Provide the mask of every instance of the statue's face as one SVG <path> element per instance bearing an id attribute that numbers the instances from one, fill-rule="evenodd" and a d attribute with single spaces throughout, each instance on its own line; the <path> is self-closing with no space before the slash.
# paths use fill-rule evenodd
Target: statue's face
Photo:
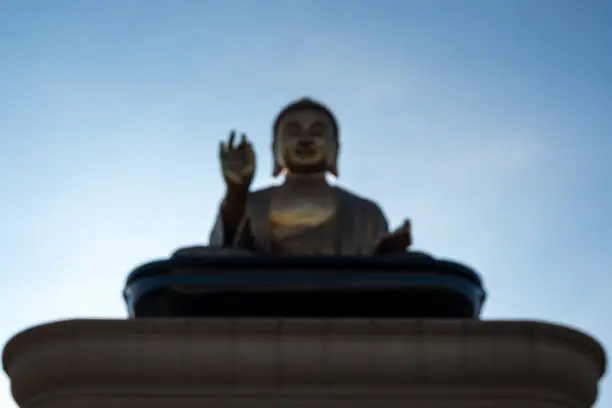
<path id="1" fill-rule="evenodd" d="M 329 170 L 331 161 L 335 160 L 336 144 L 333 124 L 329 117 L 322 112 L 315 110 L 305 109 L 288 113 L 279 121 L 276 149 L 277 160 L 281 166 L 292 172 L 320 172 Z"/>

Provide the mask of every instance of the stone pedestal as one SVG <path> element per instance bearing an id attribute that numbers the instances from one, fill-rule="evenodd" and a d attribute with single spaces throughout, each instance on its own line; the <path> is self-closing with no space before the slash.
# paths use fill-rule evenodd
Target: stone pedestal
<path id="1" fill-rule="evenodd" d="M 141 319 L 137 320 L 78 320 L 57 322 L 29 329 L 10 340 L 4 351 L 4 368 L 10 377 L 14 397 L 21 408 L 108 408 L 333 407 L 506 408 L 591 407 L 596 399 L 598 384 L 605 367 L 604 352 L 596 341 L 585 335 L 564 327 L 532 322 L 504 321 L 427 321 L 372 319 L 338 320 L 334 319 L 188 320 Z"/>
<path id="2" fill-rule="evenodd" d="M 411 253 L 399 256 L 366 257 L 330 256 L 293 257 L 239 256 L 232 257 L 212 256 L 188 256 L 189 249 L 185 255 L 146 263 L 138 267 L 128 276 L 124 290 L 124 296 L 129 315 L 133 318 L 167 317 L 230 318 L 330 318 L 471 318 L 478 319 L 487 296 L 479 275 L 472 269 L 462 264 Z"/>

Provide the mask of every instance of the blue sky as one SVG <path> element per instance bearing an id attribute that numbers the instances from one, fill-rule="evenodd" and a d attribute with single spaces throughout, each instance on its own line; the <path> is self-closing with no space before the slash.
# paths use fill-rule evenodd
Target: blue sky
<path id="1" fill-rule="evenodd" d="M 612 3 L 603 1 L 532 0 L 324 1 L 292 2 L 270 1 L 42 0 L 1 2 L 0 7 L 0 183 L 3 226 L 0 230 L 2 260 L 0 337 L 5 338 L 31 324 L 72 317 L 125 317 L 120 291 L 129 269 L 149 259 L 166 256 L 178 246 L 205 242 L 223 189 L 218 169 L 217 144 L 231 128 L 246 131 L 255 145 L 258 160 L 257 187 L 271 183 L 270 128 L 273 117 L 284 104 L 303 95 L 318 98 L 332 107 L 342 125 L 341 184 L 360 194 L 378 200 L 394 225 L 406 217 L 413 219 L 416 247 L 475 266 L 483 276 L 490 294 L 485 318 L 548 320 L 581 328 L 612 347 L 609 289 L 612 285 L 612 185 L 610 177 L 612 90 Z M 599 407 L 612 405 L 612 387 L 604 385 Z M 0 406 L 11 407 L 7 381 L 3 379 Z"/>

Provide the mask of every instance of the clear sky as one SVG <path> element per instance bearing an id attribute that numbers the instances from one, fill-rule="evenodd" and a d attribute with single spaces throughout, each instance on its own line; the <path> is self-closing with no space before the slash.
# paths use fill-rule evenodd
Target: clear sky
<path id="1" fill-rule="evenodd" d="M 612 348 L 611 300 L 612 230 L 611 134 L 612 90 L 612 2 L 582 0 L 453 0 L 401 1 L 345 0 L 275 1 L 37 0 L 0 2 L 0 203 L 3 219 L 0 235 L 1 339 L 32 324 L 72 317 L 126 317 L 121 292 L 126 274 L 139 263 L 167 255 L 178 246 L 206 242 L 216 206 L 223 193 L 216 147 L 232 127 L 249 133 L 258 157 L 257 187 L 271 183 L 270 130 L 273 117 L 285 103 L 306 95 L 329 104 L 342 122 L 340 183 L 354 192 L 378 200 L 393 224 L 412 218 L 417 248 L 473 265 L 483 276 L 490 294 L 485 318 L 548 320 L 582 328 Z M 7 380 L 2 380 L 0 407 L 12 407 Z M 612 407 L 612 387 L 604 385 L 599 407 Z"/>

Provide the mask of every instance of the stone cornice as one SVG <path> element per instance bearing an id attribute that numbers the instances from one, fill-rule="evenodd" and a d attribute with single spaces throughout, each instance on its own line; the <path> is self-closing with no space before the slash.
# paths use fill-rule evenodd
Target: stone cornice
<path id="1" fill-rule="evenodd" d="M 298 320 L 271 319 L 245 320 L 138 319 L 134 320 L 69 320 L 37 326 L 15 335 L 6 345 L 3 356 L 4 369 L 11 379 L 13 393 L 18 403 L 49 397 L 55 393 L 105 388 L 119 394 L 127 389 L 179 390 L 185 395 L 191 392 L 243 392 L 272 389 L 276 392 L 303 392 L 323 387 L 337 393 L 344 389 L 372 393 L 377 391 L 412 393 L 444 389 L 457 395 L 474 392 L 499 394 L 511 389 L 535 392 L 542 397 L 561 398 L 582 406 L 590 406 L 596 398 L 598 382 L 605 370 L 605 354 L 600 345 L 591 337 L 566 327 L 543 323 L 516 321 L 487 321 L 340 320 L 336 319 Z"/>

